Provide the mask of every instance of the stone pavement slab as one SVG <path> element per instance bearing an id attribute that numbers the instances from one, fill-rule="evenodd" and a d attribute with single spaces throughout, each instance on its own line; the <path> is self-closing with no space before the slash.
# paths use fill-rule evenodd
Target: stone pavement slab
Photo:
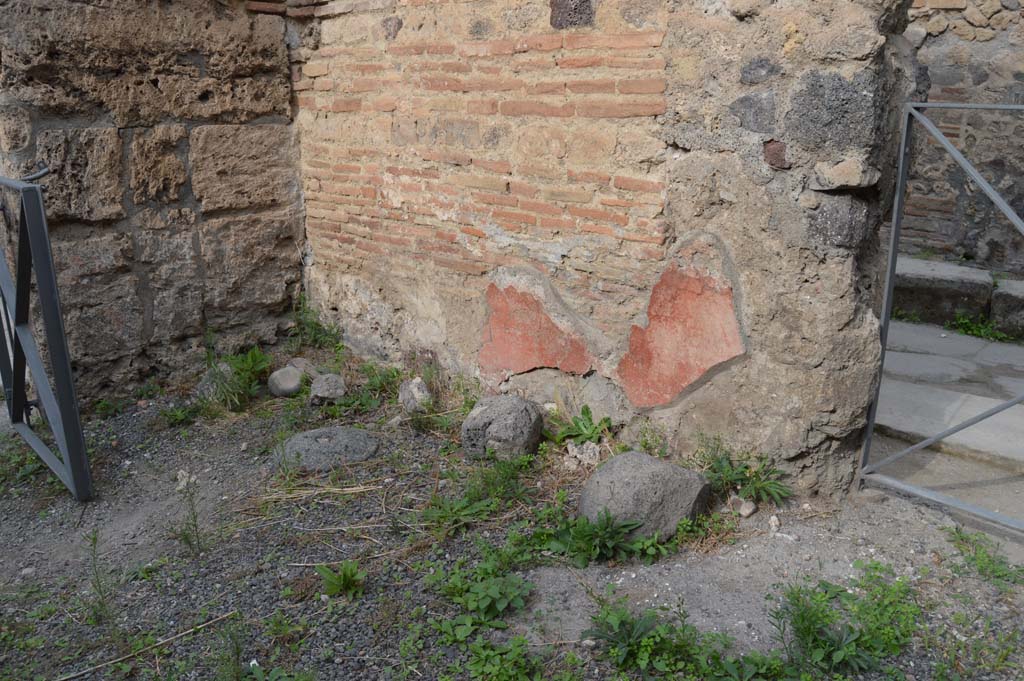
<path id="1" fill-rule="evenodd" d="M 932 385 L 924 385 L 887 377 L 883 382 L 879 403 L 877 421 L 879 428 L 888 433 L 917 443 L 1000 404 L 1002 400 L 973 395 Z M 979 458 L 1024 470 L 1024 406 L 1018 405 L 948 438 L 935 447 L 943 451 Z"/>

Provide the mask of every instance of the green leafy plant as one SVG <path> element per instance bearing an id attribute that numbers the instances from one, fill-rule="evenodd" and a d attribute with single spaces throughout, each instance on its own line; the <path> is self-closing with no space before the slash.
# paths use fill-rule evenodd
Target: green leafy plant
<path id="1" fill-rule="evenodd" d="M 316 566 L 315 570 L 320 576 L 322 581 L 323 593 L 328 596 L 342 596 L 351 601 L 361 598 L 364 592 L 364 586 L 367 573 L 359 568 L 358 562 L 354 560 L 345 560 L 338 565 L 338 570 L 336 571 L 325 565 Z"/>
<path id="2" fill-rule="evenodd" d="M 176 427 L 190 425 L 195 422 L 203 410 L 203 404 L 196 402 L 183 406 L 171 407 L 161 410 L 160 415 L 168 427 Z"/>
<path id="3" fill-rule="evenodd" d="M 497 501 L 493 499 L 484 499 L 477 501 L 471 501 L 466 498 L 451 498 L 438 495 L 434 495 L 428 505 L 422 512 L 421 516 L 423 521 L 433 526 L 443 535 L 447 535 L 487 518 L 497 509 Z"/>
<path id="4" fill-rule="evenodd" d="M 463 593 L 454 597 L 453 601 L 485 621 L 497 619 L 512 611 L 518 610 L 524 606 L 525 600 L 533 589 L 533 585 L 517 575 L 503 575 L 499 576 L 481 577 L 467 584 Z"/>
<path id="5" fill-rule="evenodd" d="M 572 441 L 578 445 L 587 442 L 599 443 L 604 434 L 610 431 L 612 423 L 608 416 L 595 423 L 591 409 L 588 405 L 584 405 L 579 416 L 574 416 L 571 421 L 560 429 L 553 439 L 560 444 L 568 440 Z"/>
<path id="6" fill-rule="evenodd" d="M 109 419 L 124 412 L 129 405 L 127 401 L 119 399 L 108 399 L 104 398 L 96 401 L 93 406 L 96 415 L 103 419 Z"/>
<path id="7" fill-rule="evenodd" d="M 1009 342 L 1016 339 L 1012 336 L 996 329 L 994 323 L 981 314 L 973 318 L 959 310 L 952 321 L 946 323 L 946 328 L 963 334 L 997 342 Z"/>
<path id="8" fill-rule="evenodd" d="M 341 341 L 341 333 L 334 325 L 323 324 L 317 311 L 310 307 L 307 298 L 300 294 L 293 311 L 294 324 L 289 331 L 290 342 L 295 351 L 305 347 L 316 348 L 328 348 L 337 346 Z"/>
<path id="9" fill-rule="evenodd" d="M 276 667 L 266 672 L 259 664 L 250 664 L 245 673 L 244 679 L 252 679 L 252 681 L 313 681 L 315 677 L 311 673 L 301 672 L 297 673 L 289 672 L 281 668 Z"/>
<path id="10" fill-rule="evenodd" d="M 466 666 L 471 679 L 480 679 L 486 681 L 542 681 L 544 669 L 542 661 L 529 653 L 528 644 L 525 638 L 516 635 L 506 645 L 497 645 L 479 638 L 469 646 L 470 656 Z"/>
<path id="11" fill-rule="evenodd" d="M 213 386 L 211 400 L 216 402 L 233 411 L 241 411 L 258 395 L 262 385 L 269 374 L 272 365 L 271 358 L 258 347 L 254 347 L 247 352 L 225 357 L 218 361 L 211 357 L 209 363 Z"/>
<path id="12" fill-rule="evenodd" d="M 533 456 L 525 456 L 507 460 L 492 457 L 475 471 L 467 482 L 465 496 L 467 500 L 474 503 L 489 499 L 526 502 L 529 497 L 529 493 L 520 476 L 533 465 Z"/>
<path id="13" fill-rule="evenodd" d="M 753 464 L 749 453 L 737 454 L 717 436 L 711 437 L 700 435 L 694 459 L 709 481 L 715 494 L 722 499 L 734 492 L 742 498 L 779 505 L 793 494 L 791 489 L 780 480 L 781 472 L 776 469 L 764 458 L 758 458 Z"/>
<path id="14" fill-rule="evenodd" d="M 984 533 L 970 533 L 959 527 L 945 529 L 949 540 L 964 559 L 964 563 L 982 578 L 996 585 L 1003 590 L 1007 590 L 1013 585 L 1024 584 L 1024 567 L 1011 564 L 1007 558 L 999 552 L 999 546 Z"/>
<path id="15" fill-rule="evenodd" d="M 584 568 L 594 560 L 626 560 L 636 553 L 636 545 L 627 538 L 630 533 L 642 526 L 642 521 L 620 521 L 615 519 L 606 508 L 594 523 L 582 515 L 573 520 L 566 520 L 555 530 L 546 548 L 555 553 L 566 555 L 575 567 Z"/>

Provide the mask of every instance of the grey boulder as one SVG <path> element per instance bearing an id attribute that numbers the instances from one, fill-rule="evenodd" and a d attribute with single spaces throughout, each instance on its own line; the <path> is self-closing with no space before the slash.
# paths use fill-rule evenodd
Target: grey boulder
<path id="1" fill-rule="evenodd" d="M 293 367 L 313 379 L 320 375 L 320 373 L 312 362 L 307 359 L 300 357 L 289 359 L 288 366 Z"/>
<path id="2" fill-rule="evenodd" d="M 463 450 L 468 456 L 480 458 L 486 455 L 489 449 L 499 456 L 518 456 L 536 452 L 543 431 L 543 418 L 541 410 L 537 404 L 516 396 L 499 396 L 481 399 L 467 417 L 462 426 L 461 433 Z"/>
<path id="3" fill-rule="evenodd" d="M 326 427 L 297 434 L 286 441 L 278 465 L 298 468 L 313 472 L 327 472 L 341 465 L 366 461 L 376 457 L 380 450 L 380 440 L 375 436 L 362 429 L 347 427 Z"/>
<path id="4" fill-rule="evenodd" d="M 295 395 L 301 390 L 302 384 L 303 372 L 292 366 L 286 366 L 272 373 L 268 380 L 268 387 L 272 395 L 279 397 L 289 397 Z"/>
<path id="5" fill-rule="evenodd" d="M 426 413 L 430 408 L 433 402 L 433 396 L 424 380 L 418 376 L 402 383 L 399 389 L 399 401 L 404 411 L 408 414 L 413 415 Z"/>
<path id="6" fill-rule="evenodd" d="M 587 482 L 582 492 L 579 510 L 581 515 L 595 522 L 606 509 L 619 522 L 631 521 L 642 522 L 642 526 L 631 532 L 630 539 L 652 536 L 657 533 L 660 539 L 666 540 L 674 536 L 679 522 L 684 519 L 693 520 L 707 509 L 711 493 L 710 483 L 701 474 L 639 452 L 631 451 L 613 457 L 596 470 Z"/>
<path id="7" fill-rule="evenodd" d="M 314 379 L 310 389 L 310 404 L 316 406 L 337 403 L 345 396 L 347 388 L 345 381 L 340 375 L 334 374 L 323 374 L 318 376 Z"/>

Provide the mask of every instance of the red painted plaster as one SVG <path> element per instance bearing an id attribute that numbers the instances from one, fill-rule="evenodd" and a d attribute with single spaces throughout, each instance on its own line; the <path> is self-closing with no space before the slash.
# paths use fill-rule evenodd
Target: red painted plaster
<path id="1" fill-rule="evenodd" d="M 714 366 L 742 354 L 744 349 L 734 307 L 732 289 L 707 276 L 682 272 L 674 264 L 661 278 L 653 289 L 648 309 L 648 323 L 646 327 L 632 326 L 628 350 L 618 367 L 619 381 L 631 402 L 638 407 L 655 407 L 667 404 Z"/>
<path id="2" fill-rule="evenodd" d="M 585 374 L 592 368 L 593 361 L 581 337 L 557 326 L 543 309 L 543 304 L 537 297 L 510 287 L 502 289 L 492 283 L 487 290 L 487 300 L 490 310 L 489 320 L 483 332 L 484 342 L 479 354 L 479 364 L 484 373 L 493 375 L 522 373 L 539 368 L 556 368 L 566 373 Z"/>

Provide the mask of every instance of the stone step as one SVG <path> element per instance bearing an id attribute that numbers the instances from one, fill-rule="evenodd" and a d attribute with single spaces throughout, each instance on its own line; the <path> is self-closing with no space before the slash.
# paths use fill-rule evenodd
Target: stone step
<path id="1" fill-rule="evenodd" d="M 894 309 L 916 320 L 938 324 L 944 324 L 954 319 L 959 311 L 973 318 L 982 315 L 988 316 L 994 288 L 993 278 L 988 271 L 955 265 L 945 262 L 916 259 L 905 256 L 898 258 L 895 287 Z"/>
<path id="2" fill-rule="evenodd" d="M 928 438 L 1003 403 L 999 400 L 886 377 L 882 385 L 877 416 L 877 426 L 882 432 L 916 443 Z M 935 446 L 937 450 L 977 459 L 1024 473 L 1024 406 L 1016 405 L 944 440 Z"/>
<path id="3" fill-rule="evenodd" d="M 1016 337 L 1024 337 L 1024 281 L 1018 280 L 999 280 L 993 293 L 991 309 L 991 317 L 998 330 Z"/>

